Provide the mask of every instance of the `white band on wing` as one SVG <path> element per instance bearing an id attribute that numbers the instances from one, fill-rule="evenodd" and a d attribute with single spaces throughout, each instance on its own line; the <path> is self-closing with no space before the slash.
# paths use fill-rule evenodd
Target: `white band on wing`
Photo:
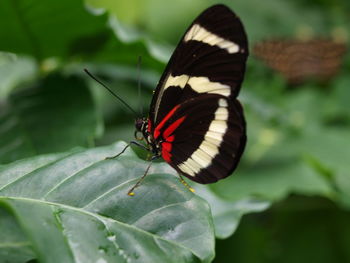
<path id="1" fill-rule="evenodd" d="M 213 82 L 208 79 L 210 78 L 204 77 L 192 77 L 188 75 L 182 74 L 184 75 L 176 76 L 169 75 L 166 80 L 165 83 L 164 88 L 164 92 L 168 87 L 173 86 L 177 86 L 183 89 L 186 85 L 186 84 L 190 85 L 193 90 L 199 93 L 204 93 L 217 94 L 225 96 L 229 96 L 231 94 L 231 90 L 229 85 L 222 84 L 218 82 Z"/>
<path id="2" fill-rule="evenodd" d="M 225 49 L 231 54 L 239 52 L 239 46 L 235 43 L 233 42 L 220 37 L 210 32 L 203 27 L 198 24 L 194 24 L 191 28 L 186 34 L 184 38 L 185 43 L 186 42 L 192 40 L 199 41 L 208 44 L 212 46 L 217 46 L 223 49 Z"/>
<path id="3" fill-rule="evenodd" d="M 228 127 L 227 122 L 229 115 L 228 108 L 227 110 L 228 104 L 225 99 L 219 99 L 219 106 L 215 113 L 215 119 L 210 123 L 209 129 L 206 133 L 202 142 L 196 151 L 194 151 L 190 157 L 179 165 L 178 168 L 183 172 L 191 176 L 195 176 L 202 169 L 207 168 L 211 164 L 213 160 L 219 153 L 219 148 Z"/>

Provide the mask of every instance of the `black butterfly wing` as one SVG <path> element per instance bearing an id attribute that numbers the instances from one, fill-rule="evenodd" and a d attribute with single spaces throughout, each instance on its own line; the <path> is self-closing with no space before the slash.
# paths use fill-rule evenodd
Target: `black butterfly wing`
<path id="1" fill-rule="evenodd" d="M 172 110 L 156 129 L 155 132 L 156 139 L 161 138 L 162 155 L 165 160 L 180 173 L 197 182 L 206 184 L 215 182 L 230 175 L 236 167 L 239 161 L 244 149 L 246 141 L 246 134 L 245 123 L 242 108 L 237 100 L 233 101 L 221 95 L 213 94 L 206 94 L 194 99 L 190 99 L 177 106 L 173 112 Z"/>
<path id="2" fill-rule="evenodd" d="M 242 108 L 236 98 L 243 80 L 246 60 L 248 55 L 248 46 L 245 31 L 239 19 L 230 9 L 223 5 L 216 5 L 204 11 L 196 18 L 184 35 L 174 52 L 158 84 L 153 97 L 149 114 L 150 130 L 156 143 L 160 145 L 162 157 L 166 161 L 180 173 L 195 181 L 202 183 L 211 183 L 230 175 L 237 165 L 245 147 L 246 139 L 245 123 Z"/>
<path id="3" fill-rule="evenodd" d="M 160 123 L 163 119 L 175 106 L 188 99 L 207 94 L 219 94 L 234 100 L 237 96 L 244 76 L 245 68 L 245 64 L 248 54 L 248 46 L 246 34 L 239 18 L 227 7 L 223 5 L 216 5 L 209 8 L 199 15 L 189 27 L 180 41 L 171 58 L 157 86 L 151 103 L 149 117 L 154 127 Z"/>

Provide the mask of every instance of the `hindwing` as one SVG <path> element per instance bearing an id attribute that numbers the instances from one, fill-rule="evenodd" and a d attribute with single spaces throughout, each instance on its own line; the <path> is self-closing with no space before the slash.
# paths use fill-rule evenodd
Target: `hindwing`
<path id="1" fill-rule="evenodd" d="M 154 133 L 156 140 L 161 141 L 162 155 L 165 160 L 180 173 L 195 181 L 202 183 L 212 183 L 229 175 L 235 168 L 239 161 L 246 142 L 246 134 L 245 123 L 242 109 L 238 101 L 233 101 L 221 95 L 212 94 L 208 94 L 196 98 L 187 100 L 179 105 L 175 106 L 155 129 Z"/>

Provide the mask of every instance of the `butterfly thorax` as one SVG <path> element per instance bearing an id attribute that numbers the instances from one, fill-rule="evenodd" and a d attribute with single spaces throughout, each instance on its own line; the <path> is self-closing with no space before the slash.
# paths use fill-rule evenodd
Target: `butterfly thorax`
<path id="1" fill-rule="evenodd" d="M 138 140 L 145 140 L 146 143 L 150 151 L 156 156 L 160 156 L 161 154 L 161 142 L 155 140 L 151 132 L 151 130 L 150 123 L 148 118 L 137 118 L 135 122 L 135 127 L 136 129 L 135 134 L 135 138 Z M 137 133 L 141 133 L 142 134 L 142 138 L 137 137 Z"/>

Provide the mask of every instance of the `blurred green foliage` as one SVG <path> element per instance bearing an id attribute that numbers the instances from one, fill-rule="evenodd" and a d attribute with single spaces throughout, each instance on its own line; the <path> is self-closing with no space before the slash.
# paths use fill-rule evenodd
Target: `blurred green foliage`
<path id="1" fill-rule="evenodd" d="M 329 263 L 330 262 L 349 262 L 350 258 L 348 247 L 350 240 L 350 224 L 349 226 L 350 214 L 346 211 L 340 210 L 335 204 L 323 198 L 293 196 L 285 201 L 276 203 L 268 212 L 257 215 L 248 215 L 242 222 L 235 235 L 226 240 L 221 240 L 217 242 L 217 256 L 214 262 L 244 262 L 251 263 L 255 262 L 272 263 L 284 261 L 289 263 L 296 262 L 304 263 L 309 262 Z"/>
<path id="2" fill-rule="evenodd" d="M 142 103 L 145 112 L 159 77 L 175 45 L 192 19 L 205 8 L 219 2 L 212 0 L 181 1 L 141 0 L 124 1 L 98 0 L 61 1 L 1 0 L 0 8 L 0 164 L 7 164 L 26 157 L 69 151 L 76 147 L 91 147 L 109 144 L 117 140 L 129 141 L 133 135 L 133 116 L 102 88 L 82 73 L 86 67 L 105 81 L 137 111 Z M 350 201 L 350 106 L 350 57 L 348 53 L 344 58 L 339 74 L 327 83 L 307 82 L 297 87 L 290 87 L 284 79 L 251 56 L 240 97 L 244 106 L 248 127 L 248 145 L 239 168 L 233 176 L 205 188 L 197 187 L 199 194 L 207 199 L 212 208 L 217 238 L 227 238 L 235 231 L 241 216 L 248 212 L 265 210 L 271 203 L 278 203 L 265 212 L 248 216 L 233 237 L 218 243 L 218 262 L 305 262 L 346 262 L 349 258 L 348 251 L 342 248 L 348 244 L 347 236 Z M 240 16 L 246 28 L 251 46 L 258 41 L 275 37 L 315 37 L 324 36 L 346 39 L 350 36 L 350 3 L 346 0 L 320 0 L 314 1 L 268 0 L 263 3 L 257 0 L 218 1 L 226 4 Z M 137 89 L 138 74 L 136 65 L 138 56 L 142 56 L 141 84 L 143 88 L 141 101 Z M 304 197 L 288 199 L 289 194 L 298 194 Z"/>

